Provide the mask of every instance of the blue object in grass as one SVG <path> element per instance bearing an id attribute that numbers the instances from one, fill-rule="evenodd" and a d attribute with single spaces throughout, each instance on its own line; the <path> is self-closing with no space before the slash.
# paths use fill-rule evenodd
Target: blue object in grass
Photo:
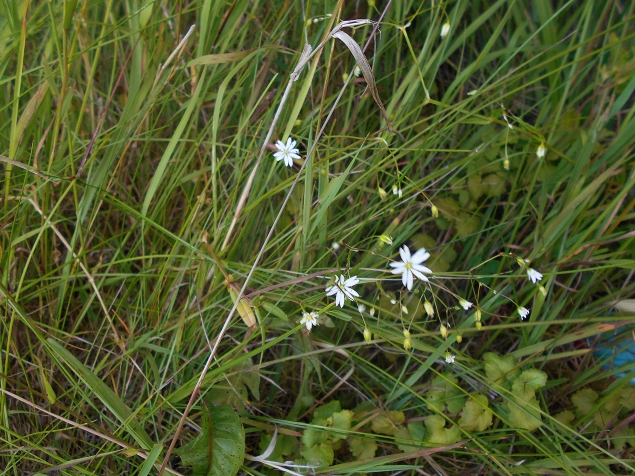
<path id="1" fill-rule="evenodd" d="M 635 364 L 635 342 L 631 336 L 632 329 L 627 329 L 626 331 L 602 340 L 601 342 L 602 348 L 593 352 L 598 359 L 607 360 L 603 367 L 606 371 L 610 372 L 619 368 Z M 631 373 L 635 368 L 615 374 L 616 379 L 622 377 L 628 373 Z M 629 382 L 635 385 L 635 376 Z M 617 340 L 618 344 L 614 344 Z"/>

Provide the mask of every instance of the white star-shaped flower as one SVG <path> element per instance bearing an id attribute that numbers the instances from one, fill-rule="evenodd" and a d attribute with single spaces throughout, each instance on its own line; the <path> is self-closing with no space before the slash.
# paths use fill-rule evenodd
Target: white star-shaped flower
<path id="1" fill-rule="evenodd" d="M 527 272 L 528 278 L 531 282 L 535 284 L 541 280 L 542 280 L 543 276 L 541 273 L 532 268 L 527 268 Z"/>
<path id="2" fill-rule="evenodd" d="M 313 326 L 317 326 L 318 324 L 317 319 L 319 318 L 319 314 L 316 312 L 309 312 L 311 313 L 304 312 L 301 320 L 300 323 L 306 325 L 307 330 L 310 331 Z"/>
<path id="3" fill-rule="evenodd" d="M 445 359 L 446 363 L 450 364 L 454 363 L 455 360 L 455 356 L 450 354 L 451 353 L 446 353 Z"/>
<path id="4" fill-rule="evenodd" d="M 293 167 L 293 159 L 300 159 L 300 155 L 298 155 L 299 149 L 295 148 L 297 142 L 289 137 L 286 142 L 286 144 L 279 140 L 274 144 L 279 151 L 273 154 L 277 161 L 284 160 L 284 164 L 288 167 Z"/>
<path id="5" fill-rule="evenodd" d="M 465 310 L 469 310 L 473 305 L 472 303 L 466 300 L 462 299 L 460 299 L 459 302 L 460 306 Z"/>
<path id="6" fill-rule="evenodd" d="M 518 310 L 519 316 L 520 314 L 521 319 L 524 319 L 528 317 L 530 313 L 530 310 L 524 307 L 519 307 Z"/>
<path id="7" fill-rule="evenodd" d="M 395 269 L 390 270 L 394 274 L 402 274 L 402 281 L 408 290 L 412 290 L 415 277 L 423 281 L 429 281 L 427 277 L 422 273 L 432 274 L 431 270 L 421 264 L 427 260 L 431 255 L 423 248 L 419 249 L 414 255 L 411 255 L 409 248 L 405 245 L 398 250 L 403 261 L 399 262 L 392 262 L 388 264 Z"/>
<path id="8" fill-rule="evenodd" d="M 344 307 L 345 297 L 351 301 L 354 301 L 355 297 L 359 297 L 359 294 L 351 287 L 359 283 L 359 279 L 355 276 L 347 279 L 342 275 L 338 276 L 334 276 L 334 285 L 327 287 L 325 291 L 327 296 L 335 295 L 335 301 L 337 306 Z"/>

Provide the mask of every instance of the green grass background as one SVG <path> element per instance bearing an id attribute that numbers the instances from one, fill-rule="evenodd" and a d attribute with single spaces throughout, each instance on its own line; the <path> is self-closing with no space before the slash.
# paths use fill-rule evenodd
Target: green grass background
<path id="1" fill-rule="evenodd" d="M 300 435 L 317 405 L 337 399 L 349 410 L 366 401 L 382 410 L 401 410 L 411 422 L 431 416 L 424 393 L 438 372 L 459 375 L 461 392 L 491 391 L 482 366 L 485 351 L 514 356 L 520 368 L 541 368 L 550 378 L 539 396 L 543 425 L 533 433 L 508 427 L 500 410 L 508 395 L 492 396 L 496 425 L 483 432 L 463 434 L 465 445 L 389 465 L 383 460 L 362 466 L 345 448 L 335 454 L 342 473 L 465 474 L 631 474 L 635 465 L 632 446 L 617 449 L 611 431 L 633 413 L 591 429 L 592 410 L 568 429 L 553 418 L 560 411 L 573 408 L 570 397 L 583 388 L 594 388 L 606 400 L 628 385 L 635 363 L 608 370 L 588 349 L 613 346 L 601 337 L 627 328 L 618 339 L 632 342 L 629 313 L 611 311 L 614 302 L 634 296 L 635 3 L 617 0 L 379 1 L 145 0 L 1 0 L 0 11 L 1 284 L 0 296 L 0 471 L 13 475 L 51 470 L 59 474 L 156 474 L 216 339 L 235 304 L 224 281 L 231 274 L 239 291 L 252 270 L 245 293 L 259 311 L 260 326 L 251 333 L 237 314 L 231 318 L 199 393 L 232 403 L 242 414 L 248 454 L 260 455 L 259 438 L 277 427 Z M 316 47 L 340 20 L 379 19 L 388 5 L 376 36 L 372 24 L 346 30 L 367 52 L 381 100 L 395 131 L 390 131 L 362 77 L 350 77 L 356 61 L 342 42 L 330 39 L 293 83 L 261 162 L 257 158 L 305 42 Z M 406 293 L 385 269 L 403 243 L 430 249 L 438 287 L 431 288 L 438 315 L 430 319 L 421 310 L 422 293 Z M 347 268 L 364 281 L 357 288 L 367 309 L 327 307 L 324 276 Z M 283 207 L 301 163 L 289 169 L 274 161 L 272 143 L 289 135 L 298 140 L 301 156 L 315 149 Z M 510 253 L 528 260 L 545 275 L 546 297 L 530 284 Z M 197 399 L 175 444 L 180 447 L 199 432 L 202 407 Z M 377 456 L 399 454 L 395 443 L 359 427 L 348 434 L 380 444 Z M 306 334 L 297 327 L 302 311 L 318 310 L 331 321 Z M 456 310 L 457 296 L 472 300 L 483 312 L 483 329 L 475 328 L 473 311 Z M 268 466 L 245 460 L 246 474 L 278 474 Z M 532 309 L 529 319 L 522 323 L 512 302 Z M 233 385 L 247 372 L 258 390 Z M 411 331 L 413 352 L 403 350 L 403 329 Z M 458 357 L 450 369 L 442 359 L 447 348 Z M 243 208 L 238 203 L 258 162 Z M 451 326 L 447 341 L 439 335 L 440 321 Z M 534 152 L 544 142 L 547 156 L 540 161 Z M 365 326 L 373 333 L 373 344 L 363 342 Z M 445 40 L 439 34 L 445 21 L 452 26 Z M 380 242 L 382 233 L 393 237 L 391 246 Z M 172 458 L 173 470 L 188 473 Z"/>

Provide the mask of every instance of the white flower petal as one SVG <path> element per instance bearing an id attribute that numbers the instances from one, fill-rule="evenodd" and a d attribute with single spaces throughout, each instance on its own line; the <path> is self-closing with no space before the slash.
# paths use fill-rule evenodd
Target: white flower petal
<path id="1" fill-rule="evenodd" d="M 336 286 L 329 286 L 331 287 L 327 287 L 325 291 L 326 291 L 326 296 L 330 296 L 336 294 L 339 290 L 340 289 Z"/>
<path id="2" fill-rule="evenodd" d="M 405 245 L 403 245 L 403 247 L 399 249 L 399 252 L 403 262 L 406 263 L 410 261 L 410 253 L 409 248 Z"/>
<path id="3" fill-rule="evenodd" d="M 413 274 L 411 270 L 410 270 L 406 273 L 407 277 L 407 286 L 406 286 L 408 290 L 412 290 L 413 285 L 414 283 L 414 279 Z"/>
<path id="4" fill-rule="evenodd" d="M 405 263 L 401 262 L 390 262 L 389 265 L 393 267 L 404 267 L 405 265 Z"/>
<path id="5" fill-rule="evenodd" d="M 420 248 L 411 258 L 411 262 L 414 264 L 418 264 L 422 263 L 427 260 L 430 256 L 430 252 L 429 254 L 425 249 L 426 248 Z"/>
<path id="6" fill-rule="evenodd" d="M 391 270 L 392 274 L 402 274 L 407 271 L 406 270 L 405 266 L 402 265 L 402 267 Z"/>
<path id="7" fill-rule="evenodd" d="M 422 265 L 418 264 L 413 264 L 412 267 L 413 270 L 416 270 L 423 273 L 432 274 L 432 270 Z"/>
<path id="8" fill-rule="evenodd" d="M 357 276 L 354 276 L 344 281 L 344 286 L 348 287 L 353 286 L 359 283 L 359 280 Z"/>
<path id="9" fill-rule="evenodd" d="M 429 282 L 428 278 L 418 270 L 413 267 L 410 271 L 411 273 L 419 279 L 426 282 Z"/>

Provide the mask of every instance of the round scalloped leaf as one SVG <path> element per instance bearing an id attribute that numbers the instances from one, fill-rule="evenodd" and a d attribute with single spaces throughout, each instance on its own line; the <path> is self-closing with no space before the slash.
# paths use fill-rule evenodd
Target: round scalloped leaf
<path id="1" fill-rule="evenodd" d="M 192 468 L 194 476 L 232 476 L 236 475 L 244 460 L 245 450 L 245 432 L 240 420 L 234 411 L 229 406 L 222 406 L 216 407 L 210 404 L 203 411 L 202 431 L 197 438 L 174 452 L 180 457 L 183 465 Z"/>

